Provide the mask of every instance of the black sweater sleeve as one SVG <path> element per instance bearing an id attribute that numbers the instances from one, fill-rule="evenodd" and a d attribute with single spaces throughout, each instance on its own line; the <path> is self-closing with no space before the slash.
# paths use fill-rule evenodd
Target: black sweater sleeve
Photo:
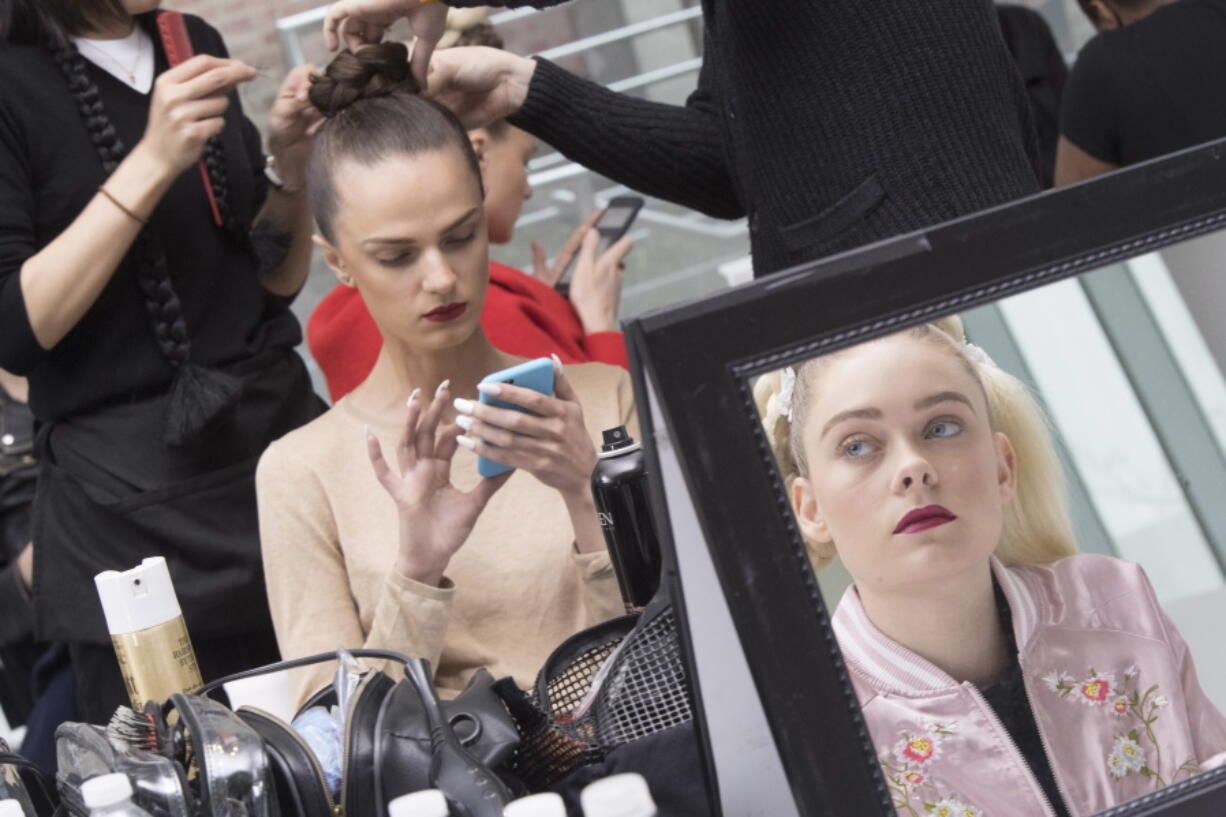
<path id="1" fill-rule="evenodd" d="M 542 139 L 572 160 L 630 188 L 721 218 L 737 218 L 745 215 L 727 167 L 720 131 L 720 102 L 715 97 L 707 63 L 702 67 L 697 88 L 683 107 L 647 101 L 616 92 L 568 72 L 549 61 L 539 57 L 524 105 L 508 121 Z"/>
<path id="2" fill-rule="evenodd" d="M 30 324 L 20 284 L 20 270 L 25 261 L 36 252 L 33 186 L 23 158 L 26 152 L 23 133 L 0 95 L 0 367 L 19 375 L 26 375 L 46 354 L 37 341 Z"/>

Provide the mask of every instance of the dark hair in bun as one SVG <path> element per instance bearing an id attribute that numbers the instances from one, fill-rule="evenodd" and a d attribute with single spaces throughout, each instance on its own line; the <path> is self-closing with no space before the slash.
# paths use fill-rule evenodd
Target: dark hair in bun
<path id="1" fill-rule="evenodd" d="M 350 159 L 370 167 L 390 155 L 412 155 L 454 148 L 464 155 L 481 189 L 480 168 L 465 129 L 451 111 L 431 100 L 419 96 L 419 87 L 410 70 L 407 48 L 399 42 L 388 42 L 341 52 L 327 67 L 323 75 L 314 75 L 309 93 L 312 104 L 328 119 L 318 131 L 309 161 L 307 180 L 312 208 L 321 233 L 331 242 L 337 206 L 332 170 L 341 159 Z"/>

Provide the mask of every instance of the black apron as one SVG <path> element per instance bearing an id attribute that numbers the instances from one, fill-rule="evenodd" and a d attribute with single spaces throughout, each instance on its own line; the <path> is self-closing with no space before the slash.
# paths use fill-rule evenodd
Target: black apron
<path id="1" fill-rule="evenodd" d="M 129 570 L 148 556 L 164 555 L 193 642 L 248 636 L 266 638 L 272 631 L 260 554 L 254 476 L 257 460 L 269 443 L 318 416 L 326 407 L 312 390 L 305 366 L 291 349 L 273 349 L 223 369 L 243 381 L 240 405 L 210 426 L 201 444 L 174 449 L 163 445 L 161 435 L 165 394 L 112 406 L 49 424 L 39 434 L 40 472 L 34 510 L 35 573 L 34 590 L 36 633 L 40 640 L 109 646 L 111 642 L 92 577 L 103 570 Z M 225 666 L 224 656 L 200 656 L 202 665 Z"/>

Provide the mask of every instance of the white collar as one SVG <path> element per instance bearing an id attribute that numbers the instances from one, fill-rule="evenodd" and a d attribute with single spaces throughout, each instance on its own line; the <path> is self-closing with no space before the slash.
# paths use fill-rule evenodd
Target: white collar
<path id="1" fill-rule="evenodd" d="M 130 34 L 123 38 L 106 40 L 74 37 L 73 40 L 82 56 L 133 89 L 143 94 L 150 91 L 154 78 L 154 49 L 152 40 L 142 26 L 136 24 Z"/>
<path id="2" fill-rule="evenodd" d="M 942 669 L 881 633 L 869 620 L 854 585 L 846 591 L 833 617 L 832 624 L 845 658 L 871 679 L 874 685 L 906 694 L 918 694 L 943 690 L 958 686 L 958 682 Z M 1000 585 L 1010 608 L 1018 651 L 1022 652 L 1039 624 L 1038 602 L 1035 591 L 1027 585 L 1024 571 L 1004 566 L 997 558 L 991 557 L 992 572 Z"/>

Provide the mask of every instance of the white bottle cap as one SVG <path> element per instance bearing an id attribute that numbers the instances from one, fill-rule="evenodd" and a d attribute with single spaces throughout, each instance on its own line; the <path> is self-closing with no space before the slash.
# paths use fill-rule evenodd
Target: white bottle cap
<path id="1" fill-rule="evenodd" d="M 110 635 L 121 635 L 141 631 L 164 623 L 181 615 L 181 609 L 176 596 L 165 559 L 159 556 L 144 559 L 139 566 L 124 572 L 106 571 L 94 576 Z"/>
<path id="2" fill-rule="evenodd" d="M 106 807 L 121 803 L 132 798 L 132 788 L 128 777 L 122 773 L 112 773 L 89 779 L 82 784 L 80 790 L 86 807 L 92 810 Z"/>
<path id="3" fill-rule="evenodd" d="M 598 780 L 585 787 L 581 793 L 581 804 L 585 817 L 654 817 L 658 814 L 647 783 L 641 775 L 633 773 L 615 775 Z"/>
<path id="4" fill-rule="evenodd" d="M 18 801 L 14 799 L 0 800 L 0 817 L 26 817 L 22 804 Z"/>
<path id="5" fill-rule="evenodd" d="M 562 797 L 555 793 L 542 793 L 515 800 L 506 806 L 503 813 L 505 817 L 566 817 L 566 809 Z"/>
<path id="6" fill-rule="evenodd" d="M 449 817 L 450 813 L 445 797 L 441 791 L 435 789 L 431 789 L 400 796 L 391 801 L 388 806 L 388 817 Z"/>

